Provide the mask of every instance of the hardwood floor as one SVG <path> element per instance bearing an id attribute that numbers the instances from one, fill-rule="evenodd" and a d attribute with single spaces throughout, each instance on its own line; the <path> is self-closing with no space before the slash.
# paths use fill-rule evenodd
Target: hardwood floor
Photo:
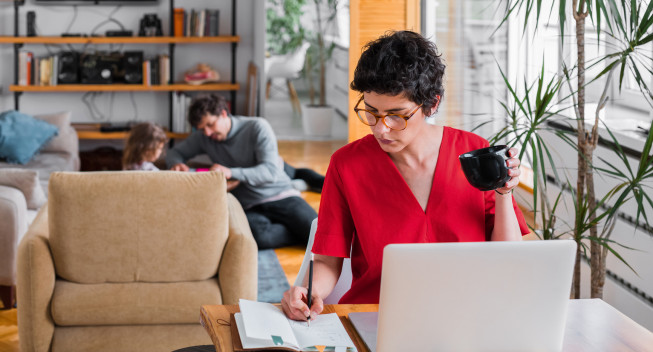
<path id="1" fill-rule="evenodd" d="M 325 174 L 329 163 L 330 157 L 336 150 L 346 144 L 346 141 L 279 141 L 279 154 L 291 165 L 297 168 L 303 167 L 312 169 L 321 174 Z M 289 283 L 292 285 L 295 280 L 303 259 L 306 248 L 305 246 L 293 246 L 276 249 L 275 251 Z M 302 197 L 318 212 L 320 198 L 320 194 L 312 192 L 302 192 Z"/>
<path id="2" fill-rule="evenodd" d="M 15 352 L 19 351 L 18 339 L 17 318 L 17 309 L 11 309 L 9 310 L 0 310 L 0 351 L 5 352 Z"/>

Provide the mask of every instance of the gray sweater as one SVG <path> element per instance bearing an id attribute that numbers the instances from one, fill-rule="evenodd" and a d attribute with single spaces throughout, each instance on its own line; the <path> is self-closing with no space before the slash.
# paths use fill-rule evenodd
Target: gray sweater
<path id="1" fill-rule="evenodd" d="M 277 142 L 273 130 L 267 121 L 263 118 L 236 116 L 231 116 L 232 127 L 224 141 L 216 141 L 206 136 L 200 131 L 196 131 L 183 141 L 167 152 L 166 163 L 169 168 L 179 163 L 184 163 L 188 160 L 200 154 L 207 154 L 212 162 L 230 168 L 232 172 L 232 178 L 241 181 L 240 185 L 231 191 L 245 209 L 246 209 L 268 198 L 273 197 L 284 191 L 292 190 L 290 179 L 279 164 L 279 158 Z"/>

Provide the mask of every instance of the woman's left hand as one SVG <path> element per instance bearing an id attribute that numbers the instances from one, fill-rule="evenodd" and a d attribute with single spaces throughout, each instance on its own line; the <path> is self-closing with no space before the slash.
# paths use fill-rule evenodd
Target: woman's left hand
<path id="1" fill-rule="evenodd" d="M 505 195 L 509 195 L 512 191 L 519 183 L 519 177 L 521 173 L 520 166 L 521 162 L 517 157 L 519 153 L 516 148 L 510 148 L 508 152 L 509 158 L 506 163 L 508 167 L 508 173 L 511 177 L 505 184 L 504 186 L 496 189 L 496 192 Z"/>

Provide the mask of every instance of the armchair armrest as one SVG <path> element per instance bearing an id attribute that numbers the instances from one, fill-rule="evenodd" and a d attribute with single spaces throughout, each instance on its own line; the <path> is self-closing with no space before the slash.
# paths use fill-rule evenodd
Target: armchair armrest
<path id="1" fill-rule="evenodd" d="M 12 187 L 0 185 L 0 225 L 0 264 L 0 285 L 7 286 L 11 286 L 15 285 L 17 244 L 21 236 L 25 233 L 27 225 L 27 206 L 25 197 L 21 191 Z"/>
<path id="2" fill-rule="evenodd" d="M 232 194 L 228 193 L 228 199 L 229 221 L 229 236 L 226 243 L 218 270 L 218 278 L 222 295 L 222 304 L 237 304 L 240 298 L 252 300 L 257 300 L 258 265 L 257 261 L 258 257 L 258 249 L 255 241 L 249 226 L 244 212 L 240 204 Z"/>
<path id="3" fill-rule="evenodd" d="M 54 324 L 50 312 L 50 304 L 54 289 L 55 281 L 55 268 L 49 245 L 48 208 L 46 203 L 41 209 L 19 245 L 18 252 L 17 300 L 20 305 L 18 312 L 20 344 L 20 351 L 50 351 L 54 330 Z"/>

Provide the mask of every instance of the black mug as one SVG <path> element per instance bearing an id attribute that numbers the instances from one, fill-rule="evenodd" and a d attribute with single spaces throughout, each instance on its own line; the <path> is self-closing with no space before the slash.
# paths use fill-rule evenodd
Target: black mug
<path id="1" fill-rule="evenodd" d="M 506 145 L 497 145 L 475 150 L 459 155 L 459 159 L 461 163 L 462 169 L 469 183 L 476 188 L 482 191 L 494 190 L 503 186 L 511 177 L 508 173 L 509 168 L 505 162 L 509 159 L 508 152 L 509 147 Z"/>

